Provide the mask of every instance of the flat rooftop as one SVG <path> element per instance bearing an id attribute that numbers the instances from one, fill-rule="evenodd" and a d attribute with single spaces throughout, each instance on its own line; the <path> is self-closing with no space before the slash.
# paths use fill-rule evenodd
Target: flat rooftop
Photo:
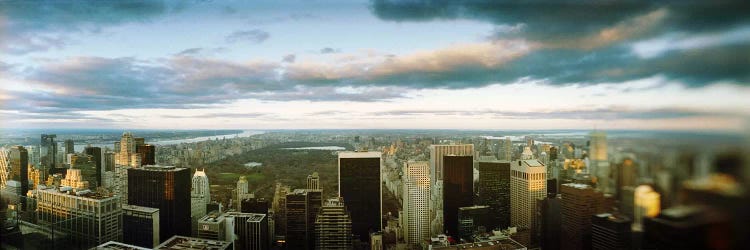
<path id="1" fill-rule="evenodd" d="M 527 248 L 519 243 L 509 238 L 507 239 L 497 240 L 493 240 L 471 243 L 459 244 L 448 246 L 441 246 L 431 248 L 434 249 L 443 249 L 448 250 L 453 249 L 457 250 L 462 249 L 471 249 L 494 250 L 526 250 Z"/>
<path id="2" fill-rule="evenodd" d="M 151 248 L 145 248 L 128 244 L 123 243 L 114 241 L 111 241 L 104 243 L 92 249 L 101 250 L 148 250 Z"/>
<path id="3" fill-rule="evenodd" d="M 367 151 L 361 152 L 349 151 L 345 151 L 343 152 L 339 152 L 338 154 L 338 158 L 380 158 L 382 154 L 381 152 L 377 151 Z"/>
<path id="4" fill-rule="evenodd" d="M 165 241 L 154 249 L 165 250 L 226 250 L 231 248 L 232 243 L 224 241 L 212 240 L 199 238 L 180 236 L 174 236 L 169 239 Z"/>
<path id="5" fill-rule="evenodd" d="M 122 206 L 123 211 L 124 210 L 128 210 L 141 212 L 148 213 L 152 213 L 159 212 L 159 209 L 157 208 L 148 207 L 132 205 L 124 204 Z"/>

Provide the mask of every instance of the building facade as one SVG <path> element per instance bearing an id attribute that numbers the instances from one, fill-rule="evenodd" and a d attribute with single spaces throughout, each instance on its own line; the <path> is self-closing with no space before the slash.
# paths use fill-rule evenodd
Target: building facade
<path id="1" fill-rule="evenodd" d="M 366 243 L 369 242 L 369 234 L 372 232 L 382 231 L 382 225 L 381 219 L 382 215 L 381 158 L 381 152 L 340 152 L 338 156 L 339 182 L 338 181 L 339 192 L 339 196 L 345 200 L 350 213 L 352 224 L 352 232 L 361 241 Z"/>
<path id="2" fill-rule="evenodd" d="M 478 199 L 477 204 L 490 206 L 490 221 L 488 230 L 493 229 L 503 229 L 510 226 L 510 161 L 478 161 L 479 176 L 478 181 Z"/>
<path id="3" fill-rule="evenodd" d="M 190 187 L 191 179 L 190 170 L 186 168 L 179 168 L 171 166 L 158 166 L 154 165 L 128 169 L 128 204 L 155 208 L 159 208 L 160 239 L 167 239 L 175 235 L 189 236 L 191 233 L 191 210 Z"/>
<path id="4" fill-rule="evenodd" d="M 511 217 L 511 226 L 528 229 L 531 227 L 536 201 L 540 199 L 544 199 L 547 195 L 546 183 L 546 168 L 539 160 L 520 160 L 511 163 Z"/>
<path id="5" fill-rule="evenodd" d="M 122 206 L 123 214 L 123 243 L 134 245 L 142 247 L 151 248 L 158 246 L 160 242 L 159 223 L 159 209 L 147 207 L 123 204 Z"/>
<path id="6" fill-rule="evenodd" d="M 333 198 L 327 200 L 320 210 L 315 222 L 315 249 L 346 250 L 352 249 L 352 220 L 342 198 Z"/>
<path id="7" fill-rule="evenodd" d="M 402 206 L 403 215 L 404 241 L 412 247 L 419 247 L 424 242 L 430 238 L 429 213 L 430 186 L 429 171 L 429 162 L 425 161 L 416 162 L 415 160 L 405 163 L 403 171 L 403 186 L 404 186 Z"/>
<path id="8" fill-rule="evenodd" d="M 460 207 L 468 207 L 473 205 L 474 190 L 473 185 L 473 156 L 469 155 L 468 156 L 446 155 L 443 158 L 443 207 L 444 229 L 445 233 L 451 236 L 459 237 L 459 226 L 458 215 Z"/>
<path id="9" fill-rule="evenodd" d="M 443 229 L 444 223 L 443 198 L 443 160 L 445 155 L 464 156 L 474 156 L 474 144 L 460 144 L 458 145 L 430 145 L 430 178 L 432 185 L 430 205 L 430 219 L 431 235 L 441 234 L 445 231 Z"/>

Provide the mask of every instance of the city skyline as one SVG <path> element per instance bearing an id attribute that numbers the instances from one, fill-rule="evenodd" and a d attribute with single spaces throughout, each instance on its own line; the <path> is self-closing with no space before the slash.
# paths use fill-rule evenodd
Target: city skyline
<path id="1" fill-rule="evenodd" d="M 149 129 L 170 128 L 197 129 L 349 129 L 374 128 L 455 129 L 634 129 L 738 131 L 745 129 L 750 103 L 749 74 L 750 17 L 746 15 L 748 3 L 728 1 L 709 3 L 694 1 L 678 4 L 639 3 L 491 4 L 481 1 L 462 3 L 422 1 L 211 2 L 142 1 L 126 3 L 89 1 L 30 3 L 9 1 L 0 3 L 0 118 L 6 121 L 0 128 L 76 128 L 80 127 Z"/>

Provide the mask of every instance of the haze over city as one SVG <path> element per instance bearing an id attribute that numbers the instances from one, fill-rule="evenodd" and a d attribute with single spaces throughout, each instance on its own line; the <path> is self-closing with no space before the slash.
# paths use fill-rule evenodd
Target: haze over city
<path id="1" fill-rule="evenodd" d="M 748 81 L 750 29 L 746 3 L 729 1 L 711 2 L 692 1 L 670 4 L 625 2 L 500 4 L 479 1 L 460 3 L 436 1 L 255 1 L 251 2 L 167 1 L 106 2 L 97 1 L 43 2 L 2 1 L 0 5 L 0 114 L 3 128 L 228 128 L 287 129 L 330 128 L 571 129 L 741 130 L 750 105 Z"/>

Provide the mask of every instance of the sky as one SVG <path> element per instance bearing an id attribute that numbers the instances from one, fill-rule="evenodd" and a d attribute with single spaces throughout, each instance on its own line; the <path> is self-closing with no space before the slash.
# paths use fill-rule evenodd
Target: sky
<path id="1" fill-rule="evenodd" d="M 439 1 L 435 0 L 311 1 L 22 1 L 0 1 L 0 128 L 249 129 L 403 129 L 639 129 L 736 131 L 744 129 L 750 116 L 750 14 L 748 1 L 565 1 Z"/>

